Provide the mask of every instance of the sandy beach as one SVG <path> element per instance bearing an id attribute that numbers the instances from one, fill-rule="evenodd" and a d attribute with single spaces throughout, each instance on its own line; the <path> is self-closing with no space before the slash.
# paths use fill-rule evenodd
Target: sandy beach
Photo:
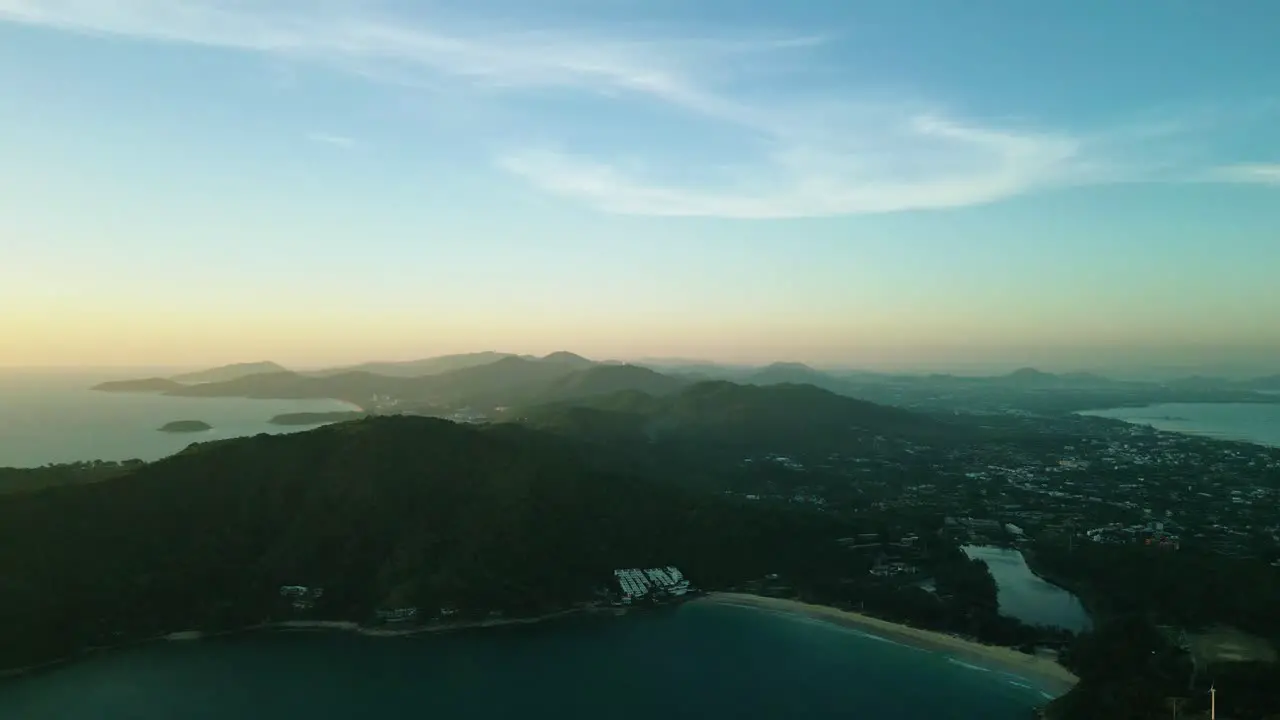
<path id="1" fill-rule="evenodd" d="M 977 667 L 1011 674 L 1024 679 L 1051 695 L 1058 696 L 1066 693 L 1078 682 L 1078 678 L 1064 667 L 1051 659 L 1028 655 L 1006 647 L 986 645 L 943 633 L 910 627 L 855 612 L 792 600 L 737 593 L 714 592 L 697 601 L 752 608 L 771 612 L 796 614 L 863 631 L 882 638 L 927 651 L 940 653 Z"/>

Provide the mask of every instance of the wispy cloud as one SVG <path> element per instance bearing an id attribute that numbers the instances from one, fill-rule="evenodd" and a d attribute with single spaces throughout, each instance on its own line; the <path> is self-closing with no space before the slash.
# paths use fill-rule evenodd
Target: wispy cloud
<path id="1" fill-rule="evenodd" d="M 707 189 L 641 180 L 605 162 L 546 149 L 513 152 L 498 160 L 501 166 L 551 192 L 584 199 L 608 211 L 631 214 L 744 218 L 783 218 L 895 212 L 908 210 L 952 208 L 993 202 L 1051 185 L 1085 181 L 1091 175 L 1083 157 L 1083 142 L 1066 134 L 1004 132 L 965 125 L 925 114 L 897 117 L 896 122 L 858 131 L 859 123 L 850 123 L 850 138 L 809 141 L 784 123 L 772 128 L 774 149 L 743 172 L 742 180 L 731 187 Z"/>
<path id="2" fill-rule="evenodd" d="M 318 132 L 308 133 L 306 137 L 309 141 L 320 144 L 327 145 L 343 149 L 350 149 L 355 147 L 360 143 L 355 139 L 347 136 Z"/>
<path id="3" fill-rule="evenodd" d="M 311 63 L 385 83 L 520 98 L 529 89 L 559 89 L 605 103 L 640 98 L 677 110 L 705 132 L 734 131 L 752 138 L 730 169 L 705 182 L 680 182 L 711 162 L 678 141 L 649 147 L 644 173 L 615 157 L 565 146 L 574 137 L 570 127 L 550 128 L 548 144 L 501 144 L 495 165 L 547 191 L 618 213 L 746 218 L 821 216 L 959 207 L 993 202 L 1054 186 L 1110 180 L 1123 175 L 1101 139 L 1056 129 L 1001 126 L 969 120 L 917 102 L 812 101 L 775 93 L 775 87 L 754 74 L 785 66 L 797 72 L 796 59 L 821 50 L 826 38 L 814 35 L 751 37 L 726 33 L 711 38 L 617 35 L 595 29 L 517 30 L 472 24 L 448 26 L 420 16 L 380 16 L 361 0 L 0 0 L 0 20 L 91 34 L 107 34 L 157 42 L 201 45 Z M 311 140 L 350 148 L 351 138 L 313 133 Z M 849 89 L 817 88 L 808 97 L 848 97 Z"/>
<path id="4" fill-rule="evenodd" d="M 1223 182 L 1247 184 L 1256 184 L 1280 186 L 1280 164 L 1237 164 L 1217 168 L 1210 175 L 1209 179 Z"/>

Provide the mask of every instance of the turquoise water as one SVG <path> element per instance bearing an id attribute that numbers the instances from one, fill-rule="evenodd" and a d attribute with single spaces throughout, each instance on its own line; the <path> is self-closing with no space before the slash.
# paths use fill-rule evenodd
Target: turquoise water
<path id="1" fill-rule="evenodd" d="M 52 672 L 0 684 L 0 717 L 28 720 L 173 720 L 252 720 L 414 717 L 436 720 L 530 718 L 637 720 L 698 718 L 747 720 L 853 718 L 907 720 L 1024 720 L 1046 698 L 1022 681 L 820 622 L 751 609 L 696 603 L 665 611 L 621 617 L 581 618 L 539 625 L 403 638 L 372 638 L 340 633 L 263 633 L 190 642 L 162 642 L 104 654 Z"/>
<path id="2" fill-rule="evenodd" d="M 1264 445 L 1280 447 L 1280 403 L 1262 404 L 1236 403 L 1168 403 L 1134 408 L 1130 407 L 1088 411 L 1079 414 L 1116 419 L 1135 424 L 1148 425 L 1160 430 L 1249 442 Z"/>
<path id="3" fill-rule="evenodd" d="M 1078 632 L 1091 628 L 1091 620 L 1079 599 L 1071 593 L 1042 579 L 1031 572 L 1020 552 L 1014 549 L 983 546 L 967 546 L 963 548 L 967 556 L 985 561 L 997 585 L 999 610 L 1001 614 L 1015 618 L 1029 624 L 1054 626 Z"/>
<path id="4" fill-rule="evenodd" d="M 158 459 L 177 452 L 194 442 L 265 433 L 293 432 L 306 428 L 275 426 L 266 422 L 274 415 L 291 412 L 321 412 L 350 409 L 346 403 L 326 400 L 269 400 L 182 398 L 154 395 L 102 393 L 89 390 L 96 383 L 117 377 L 59 373 L 0 372 L 0 467 L 31 467 L 45 464 L 87 460 Z M 203 420 L 215 428 L 205 433 L 158 433 L 157 428 L 172 420 Z"/>

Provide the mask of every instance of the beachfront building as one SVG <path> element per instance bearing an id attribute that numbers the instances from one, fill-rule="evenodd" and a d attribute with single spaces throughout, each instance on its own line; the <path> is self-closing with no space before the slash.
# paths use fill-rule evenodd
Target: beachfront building
<path id="1" fill-rule="evenodd" d="M 280 593 L 282 597 L 291 598 L 293 609 L 304 610 L 312 608 L 317 600 L 324 595 L 324 589 L 298 585 L 285 585 L 280 587 Z"/>
<path id="2" fill-rule="evenodd" d="M 403 607 L 399 608 L 377 610 L 376 615 L 379 620 L 386 622 L 403 622 L 415 618 L 418 613 L 418 608 L 414 607 Z"/>
<path id="3" fill-rule="evenodd" d="M 647 597 L 652 595 L 679 596 L 686 594 L 691 588 L 689 582 L 675 566 L 668 566 L 663 568 L 633 569 L 620 569 L 613 571 L 621 592 L 621 600 L 623 604 L 630 604 L 636 599 Z"/>

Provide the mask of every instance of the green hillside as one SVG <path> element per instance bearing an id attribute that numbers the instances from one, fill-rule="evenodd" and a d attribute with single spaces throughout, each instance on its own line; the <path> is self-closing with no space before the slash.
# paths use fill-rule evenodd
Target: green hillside
<path id="1" fill-rule="evenodd" d="M 0 627 L 6 628 L 0 667 L 22 666 L 67 655 L 76 649 L 191 628 L 239 627 L 286 616 L 277 588 L 290 583 L 327 589 L 310 617 L 364 620 L 377 608 L 396 604 L 535 615 L 586 598 L 620 566 L 676 563 L 698 582 L 713 586 L 786 568 L 799 575 L 842 552 L 833 540 L 848 532 L 829 518 L 740 502 L 631 476 L 593 471 L 566 440 L 517 426 L 468 427 L 425 418 L 383 417 L 333 425 L 294 435 L 256 437 L 199 444 L 171 458 L 90 484 L 0 496 Z"/>

